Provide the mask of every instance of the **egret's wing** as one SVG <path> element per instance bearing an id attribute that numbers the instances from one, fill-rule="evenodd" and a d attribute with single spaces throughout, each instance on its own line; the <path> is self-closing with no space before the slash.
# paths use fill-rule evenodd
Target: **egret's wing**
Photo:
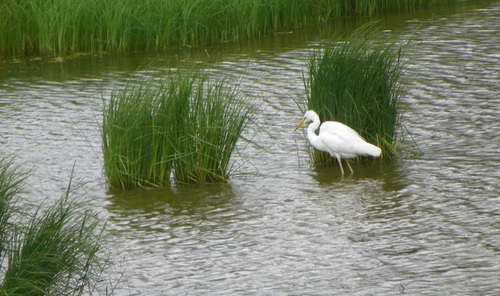
<path id="1" fill-rule="evenodd" d="M 348 126 L 340 122 L 334 121 L 325 121 L 320 127 L 320 134 L 322 131 L 325 132 L 332 133 L 345 138 L 346 139 L 350 139 L 352 140 L 356 138 L 359 138 L 363 140 L 365 139 L 359 135 L 355 130 Z"/>
<path id="2" fill-rule="evenodd" d="M 366 153 L 365 146 L 367 144 L 364 140 L 356 131 L 349 127 L 339 122 L 331 121 L 327 121 L 322 124 L 320 128 L 319 136 L 323 143 L 325 147 L 327 147 L 331 154 L 333 152 L 343 155 L 343 157 L 354 157 L 359 154 L 363 155 Z"/>

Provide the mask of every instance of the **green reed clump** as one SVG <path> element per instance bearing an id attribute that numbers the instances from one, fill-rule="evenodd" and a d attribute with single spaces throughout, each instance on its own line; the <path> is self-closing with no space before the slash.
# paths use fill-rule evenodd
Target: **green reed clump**
<path id="1" fill-rule="evenodd" d="M 15 209 L 16 196 L 19 192 L 21 181 L 25 179 L 23 174 L 19 174 L 12 166 L 12 162 L 1 160 L 0 165 L 0 196 L 1 206 L 9 212 L 8 216 L 3 215 L 0 221 L 0 226 L 2 237 L 2 249 L 0 255 L 0 263 L 3 271 L 3 275 L 0 280 L 0 295 L 81 295 L 86 291 L 95 288 L 99 279 L 103 262 L 97 255 L 102 239 L 98 220 L 90 212 L 79 213 L 79 206 L 74 202 L 69 200 L 70 196 L 69 188 L 60 200 L 45 211 L 40 207 L 35 215 L 27 219 L 28 226 L 23 226 L 18 222 L 25 222 L 27 214 Z"/>
<path id="2" fill-rule="evenodd" d="M 447 2 L 452 0 L 271 0 L 246 0 L 232 1 L 210 0 L 150 0 L 146 1 L 124 0 L 22 0 L 5 0 L 0 2 L 0 56 L 61 56 L 79 53 L 113 53 L 137 50 L 153 50 L 164 49 L 171 46 L 200 45 L 224 41 L 258 37 L 269 32 L 286 30 L 309 23 L 325 23 L 339 17 L 362 15 L 370 15 L 397 10 L 409 10 L 413 8 L 432 5 L 439 2 Z"/>
<path id="3" fill-rule="evenodd" d="M 398 151 L 396 138 L 399 125 L 399 104 L 407 89 L 401 80 L 402 72 L 402 47 L 394 43 L 370 41 L 374 35 L 367 32 L 366 28 L 361 28 L 354 32 L 343 41 L 329 43 L 324 48 L 314 51 L 309 58 L 308 69 L 308 76 L 305 80 L 307 95 L 307 108 L 316 111 L 319 115 L 322 121 L 332 120 L 339 121 L 351 127 L 369 142 L 379 146 L 382 150 L 382 157 L 387 158 L 397 157 Z M 316 151 L 311 155 L 314 163 L 324 163 L 332 161 L 332 157 L 325 153 Z"/>
<path id="4" fill-rule="evenodd" d="M 175 72 L 167 80 L 157 81 L 149 79 L 132 82 L 123 89 L 112 94 L 109 105 L 105 107 L 102 130 L 103 140 L 104 168 L 109 187 L 117 189 L 163 186 L 168 185 L 172 177 L 176 182 L 189 183 L 220 182 L 226 179 L 230 168 L 230 159 L 236 144 L 248 119 L 248 110 L 238 99 L 237 91 L 224 80 L 220 78 L 212 78 L 206 73 L 185 73 Z"/>
<path id="5" fill-rule="evenodd" d="M 236 144 L 242 133 L 248 118 L 248 109 L 241 102 L 235 89 L 228 87 L 226 82 L 220 79 L 210 80 L 209 76 L 203 76 L 197 81 L 190 98 L 187 100 L 188 106 L 179 110 L 175 132 L 175 156 L 174 161 L 175 171 L 174 176 L 176 181 L 189 183 L 218 182 L 226 179 L 229 172 L 230 159 Z"/>
<path id="6" fill-rule="evenodd" d="M 121 91 L 114 92 L 108 105 L 104 111 L 102 129 L 104 161 L 104 170 L 108 183 L 114 188 L 126 188 L 139 186 L 151 186 L 155 184 L 161 185 L 169 179 L 173 160 L 165 158 L 173 154 L 173 145 L 165 140 L 171 138 L 170 134 L 173 129 L 173 125 L 170 121 L 170 103 L 169 96 L 175 96 L 176 91 L 181 92 L 181 90 L 172 90 L 172 94 L 157 87 L 151 81 L 144 81 L 129 84 Z"/>
<path id="7" fill-rule="evenodd" d="M 6 252 L 9 248 L 7 247 L 10 239 L 9 235 L 12 235 L 12 225 L 10 221 L 14 212 L 13 204 L 15 204 L 18 195 L 21 189 L 21 184 L 24 180 L 27 174 L 20 172 L 18 167 L 14 165 L 14 159 L 11 157 L 1 157 L 0 160 L 0 267 Z"/>

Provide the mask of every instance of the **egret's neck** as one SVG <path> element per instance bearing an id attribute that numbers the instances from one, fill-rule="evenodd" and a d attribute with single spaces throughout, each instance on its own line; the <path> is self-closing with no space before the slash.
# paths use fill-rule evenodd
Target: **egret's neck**
<path id="1" fill-rule="evenodd" d="M 320 124 L 320 123 L 319 119 L 318 119 L 313 120 L 309 125 L 307 131 L 307 135 L 308 139 L 313 146 L 317 148 L 318 145 L 317 142 L 319 139 L 318 135 L 314 132 L 319 128 Z"/>

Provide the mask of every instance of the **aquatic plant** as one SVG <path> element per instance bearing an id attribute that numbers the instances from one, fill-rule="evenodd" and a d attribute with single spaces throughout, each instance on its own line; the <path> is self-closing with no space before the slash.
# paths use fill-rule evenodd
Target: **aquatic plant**
<path id="1" fill-rule="evenodd" d="M 17 197 L 21 189 L 21 184 L 26 177 L 26 173 L 20 172 L 18 167 L 14 163 L 14 158 L 3 156 L 0 159 L 0 264 L 5 255 L 5 251 L 8 250 L 7 246 L 10 240 L 9 235 L 12 234 L 12 226 L 9 221 L 11 220 L 14 210 L 12 205 L 15 204 Z"/>
<path id="2" fill-rule="evenodd" d="M 374 33 L 369 31 L 366 27 L 362 27 L 341 41 L 331 42 L 313 52 L 309 57 L 308 74 L 305 80 L 307 95 L 307 109 L 316 110 L 322 121 L 333 120 L 341 122 L 351 127 L 369 142 L 379 146 L 382 150 L 382 158 L 391 158 L 397 156 L 398 150 L 396 138 L 397 130 L 400 125 L 399 108 L 400 102 L 406 91 L 406 86 L 401 80 L 402 72 L 402 46 L 391 42 L 373 41 Z M 334 161 L 328 154 L 315 151 L 311 155 L 313 163 L 325 163 Z"/>
<path id="3" fill-rule="evenodd" d="M 226 81 L 216 78 L 212 80 L 207 75 L 203 75 L 196 83 L 196 87 L 188 101 L 188 108 L 179 110 L 176 127 L 174 131 L 175 139 L 174 177 L 177 182 L 193 183 L 214 182 L 224 181 L 228 176 L 230 165 L 230 160 L 237 142 L 240 138 L 248 119 L 248 109 L 238 98 L 237 89 L 228 86 Z"/>
<path id="4" fill-rule="evenodd" d="M 0 56 L 61 56 L 82 53 L 116 53 L 137 50 L 153 50 L 164 49 L 170 46 L 182 46 L 203 45 L 211 43 L 257 37 L 263 34 L 291 29 L 309 23 L 324 23 L 340 17 L 359 15 L 370 15 L 397 10 L 407 10 L 453 0 L 352 0 L 249 0 L 231 1 L 209 0 L 152 0 L 139 2 L 132 0 L 55 0 L 48 1 L 32 0 L 17 1 L 7 0 L 0 3 Z"/>
<path id="5" fill-rule="evenodd" d="M 115 91 L 111 96 L 109 103 L 104 110 L 102 129 L 104 164 L 104 171 L 109 185 L 114 188 L 127 188 L 139 186 L 150 186 L 154 184 L 163 185 L 162 182 L 168 182 L 171 173 L 172 159 L 168 159 L 173 153 L 173 146 L 169 141 L 173 137 L 169 136 L 172 126 L 169 104 L 173 102 L 168 99 L 169 93 L 158 87 L 154 87 L 151 81 L 129 83 L 122 91 Z M 181 89 L 171 89 L 173 97 L 178 90 L 178 96 L 182 93 Z"/>
<path id="6" fill-rule="evenodd" d="M 113 93 L 108 106 L 105 106 L 102 129 L 105 174 L 110 188 L 125 189 L 137 187 L 154 187 L 168 185 L 173 175 L 175 182 L 190 183 L 218 182 L 226 179 L 230 168 L 230 159 L 236 144 L 248 119 L 248 108 L 239 100 L 236 88 L 220 77 L 214 77 L 202 72 L 175 72 L 165 80 L 148 79 L 132 81 L 124 88 Z"/>
<path id="7" fill-rule="evenodd" d="M 102 239 L 99 220 L 90 212 L 79 213 L 80 208 L 75 202 L 70 200 L 70 187 L 57 202 L 46 210 L 40 206 L 35 215 L 26 219 L 27 213 L 15 209 L 16 196 L 19 192 L 21 182 L 26 175 L 19 173 L 10 160 L 1 159 L 0 164 L 0 201 L 3 209 L 2 213 L 9 212 L 8 216 L 2 215 L 0 222 L 0 228 L 2 236 L 2 246 L 0 258 L 3 274 L 0 280 L 0 295 L 81 295 L 88 289 L 94 289 L 98 283 L 103 261 L 97 255 Z M 27 222 L 28 226 L 22 226 L 22 222 Z"/>

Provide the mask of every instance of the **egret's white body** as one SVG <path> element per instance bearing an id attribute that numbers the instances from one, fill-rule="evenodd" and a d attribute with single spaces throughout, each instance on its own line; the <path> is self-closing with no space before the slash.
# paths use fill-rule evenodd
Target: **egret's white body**
<path id="1" fill-rule="evenodd" d="M 367 156 L 378 157 L 381 153 L 381 149 L 373 144 L 368 143 L 354 130 L 348 126 L 336 121 L 327 121 L 321 124 L 319 117 L 315 111 L 310 110 L 306 112 L 302 120 L 295 129 L 296 130 L 302 126 L 306 122 L 311 122 L 308 127 L 307 132 L 307 136 L 309 141 L 313 147 L 321 151 L 328 152 L 331 156 L 336 158 L 339 164 L 342 174 L 344 174 L 341 158 L 345 158 L 352 175 L 353 171 L 347 159 L 359 156 Z M 319 136 L 314 132 L 319 128 Z"/>

